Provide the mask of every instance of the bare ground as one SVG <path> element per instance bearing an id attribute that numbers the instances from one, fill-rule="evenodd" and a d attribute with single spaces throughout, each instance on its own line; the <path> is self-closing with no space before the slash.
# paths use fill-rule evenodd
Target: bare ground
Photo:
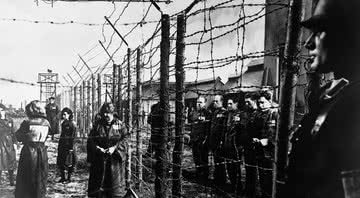
<path id="1" fill-rule="evenodd" d="M 58 142 L 58 134 L 54 141 L 49 140 L 46 144 L 48 146 L 49 166 L 49 172 L 47 190 L 47 198 L 69 198 L 73 197 L 78 198 L 86 197 L 88 177 L 88 165 L 86 162 L 86 142 L 79 141 L 76 143 L 78 160 L 77 167 L 70 183 L 57 183 L 59 176 L 56 165 L 57 148 Z M 227 184 L 225 187 L 219 188 L 213 185 L 211 180 L 207 182 L 199 181 L 195 176 L 195 171 L 190 148 L 185 145 L 183 160 L 183 197 L 196 198 L 218 198 L 237 197 L 231 192 L 232 190 Z M 143 179 L 141 191 L 136 191 L 139 197 L 149 198 L 150 197 L 154 197 L 154 173 L 153 169 L 155 165 L 155 162 L 153 158 L 144 156 L 143 171 Z M 7 177 L 7 173 L 3 173 L 1 177 L 3 182 L 0 186 L 0 198 L 13 198 L 15 187 L 9 185 Z M 171 190 L 171 172 L 169 174 L 168 189 Z M 134 171 L 132 181 L 134 186 L 136 179 Z M 14 124 L 18 126 L 21 120 L 16 120 Z M 20 147 L 17 151 L 17 160 L 19 159 Z M 133 160 L 132 170 L 135 166 L 136 160 Z M 170 168 L 171 171 L 171 163 L 169 164 Z M 147 144 L 146 140 L 143 144 Z"/>

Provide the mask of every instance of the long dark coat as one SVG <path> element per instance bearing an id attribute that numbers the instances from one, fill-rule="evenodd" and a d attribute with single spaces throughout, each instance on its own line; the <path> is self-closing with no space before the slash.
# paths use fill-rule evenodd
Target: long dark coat
<path id="1" fill-rule="evenodd" d="M 61 169 L 69 168 L 73 168 L 75 165 L 76 161 L 76 157 L 74 147 L 74 140 L 76 133 L 76 127 L 74 123 L 72 121 L 68 120 L 64 120 L 61 125 L 61 133 L 59 142 L 58 147 L 57 166 Z M 69 158 L 71 158 L 70 162 L 67 161 L 67 158 L 69 154 Z M 72 150 L 72 152 L 69 151 Z M 69 163 L 71 164 L 66 164 Z"/>
<path id="2" fill-rule="evenodd" d="M 15 149 L 13 144 L 16 142 L 16 138 L 14 137 L 13 124 L 12 120 L 4 119 L 0 119 L 0 171 L 7 170 L 14 170 L 16 166 L 16 154 Z"/>
<path id="3" fill-rule="evenodd" d="M 45 106 L 45 107 L 47 119 L 49 122 L 51 126 L 50 135 L 53 134 L 58 134 L 59 132 L 59 122 L 58 115 L 60 111 L 58 106 L 54 103 L 52 104 L 50 103 Z"/>
<path id="4" fill-rule="evenodd" d="M 96 197 L 100 195 L 108 195 L 108 197 L 115 197 L 123 195 L 125 171 L 125 166 L 127 146 L 127 138 L 128 134 L 124 124 L 118 119 L 115 118 L 110 124 L 103 120 L 99 121 L 90 132 L 87 144 L 88 160 L 90 164 L 90 172 L 88 188 L 88 197 Z M 98 146 L 104 149 L 108 149 L 109 147 L 116 146 L 116 149 L 113 154 L 103 153 L 96 147 Z"/>
<path id="5" fill-rule="evenodd" d="M 345 198 L 341 172 L 356 170 L 360 169 L 360 160 L 359 156 L 360 152 L 360 90 L 360 82 L 354 84 L 350 84 L 346 87 L 338 94 L 327 102 L 325 101 L 321 102 L 317 105 L 318 109 L 312 110 L 312 112 L 304 117 L 299 128 L 292 138 L 292 150 L 290 155 L 288 173 L 288 180 L 285 189 L 287 194 L 283 197 L 304 198 Z M 326 110 L 328 102 L 333 103 L 326 112 L 328 112 L 322 125 L 318 125 L 317 119 L 321 111 Z M 359 174 L 353 181 L 359 181 Z"/>
<path id="6" fill-rule="evenodd" d="M 16 183 L 15 198 L 44 198 L 46 193 L 46 188 L 48 173 L 48 160 L 47 151 L 46 147 L 44 143 L 50 129 L 50 125 L 48 121 L 44 118 L 33 118 L 35 119 L 26 120 L 22 123 L 20 127 L 16 133 L 16 137 L 18 141 L 23 142 L 24 145 L 21 151 L 20 156 L 17 175 L 16 179 Z"/>

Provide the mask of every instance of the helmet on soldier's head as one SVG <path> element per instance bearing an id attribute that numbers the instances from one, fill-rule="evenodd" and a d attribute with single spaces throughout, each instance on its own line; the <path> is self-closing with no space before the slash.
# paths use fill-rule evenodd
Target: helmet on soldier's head
<path id="1" fill-rule="evenodd" d="M 360 2 L 359 0 L 319 0 L 319 1 L 313 14 L 313 16 L 308 19 L 301 22 L 303 26 L 309 29 L 318 31 L 331 29 L 340 31 L 340 32 L 345 30 L 348 31 L 352 29 L 357 26 L 359 26 L 356 22 L 359 16 Z"/>

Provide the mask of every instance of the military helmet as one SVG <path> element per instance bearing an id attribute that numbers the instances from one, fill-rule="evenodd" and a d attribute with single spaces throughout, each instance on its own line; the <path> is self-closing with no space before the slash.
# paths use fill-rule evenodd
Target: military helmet
<path id="1" fill-rule="evenodd" d="M 328 29 L 336 30 L 340 32 L 346 30 L 353 30 L 357 26 L 358 26 L 356 22 L 359 18 L 360 14 L 359 10 L 360 10 L 360 0 L 319 0 L 316 7 L 312 17 L 301 22 L 302 25 L 307 28 L 313 30 L 330 30 Z"/>

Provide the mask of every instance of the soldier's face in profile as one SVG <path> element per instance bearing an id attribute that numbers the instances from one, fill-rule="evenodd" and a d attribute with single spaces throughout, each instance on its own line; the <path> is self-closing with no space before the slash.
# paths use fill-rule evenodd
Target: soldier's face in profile
<path id="1" fill-rule="evenodd" d="M 221 108 L 222 107 L 222 103 L 221 96 L 217 95 L 216 95 L 213 102 L 214 103 L 214 107 L 217 108 Z"/>
<path id="2" fill-rule="evenodd" d="M 269 108 L 271 107 L 269 106 L 271 106 L 269 101 L 264 97 L 260 97 L 258 101 L 258 105 L 261 110 L 265 110 Z"/>
<path id="3" fill-rule="evenodd" d="M 257 107 L 256 102 L 252 100 L 250 99 L 252 98 L 246 98 L 245 100 L 245 104 L 248 108 L 252 109 L 256 109 Z"/>
<path id="4" fill-rule="evenodd" d="M 114 117 L 113 113 L 104 113 L 104 117 L 107 122 L 111 122 L 112 121 Z"/>
<path id="5" fill-rule="evenodd" d="M 313 30 L 313 32 L 306 42 L 305 47 L 309 50 L 310 60 L 311 61 L 310 68 L 313 71 L 317 71 L 321 73 L 327 73 L 331 71 L 331 65 L 330 63 L 334 64 L 330 59 L 331 55 L 329 52 L 330 49 L 328 43 L 329 41 L 327 33 L 324 31 L 317 30 Z"/>
<path id="6" fill-rule="evenodd" d="M 197 105 L 196 105 L 198 110 L 205 108 L 205 103 L 206 105 L 205 100 L 205 98 L 201 97 L 197 99 Z"/>

